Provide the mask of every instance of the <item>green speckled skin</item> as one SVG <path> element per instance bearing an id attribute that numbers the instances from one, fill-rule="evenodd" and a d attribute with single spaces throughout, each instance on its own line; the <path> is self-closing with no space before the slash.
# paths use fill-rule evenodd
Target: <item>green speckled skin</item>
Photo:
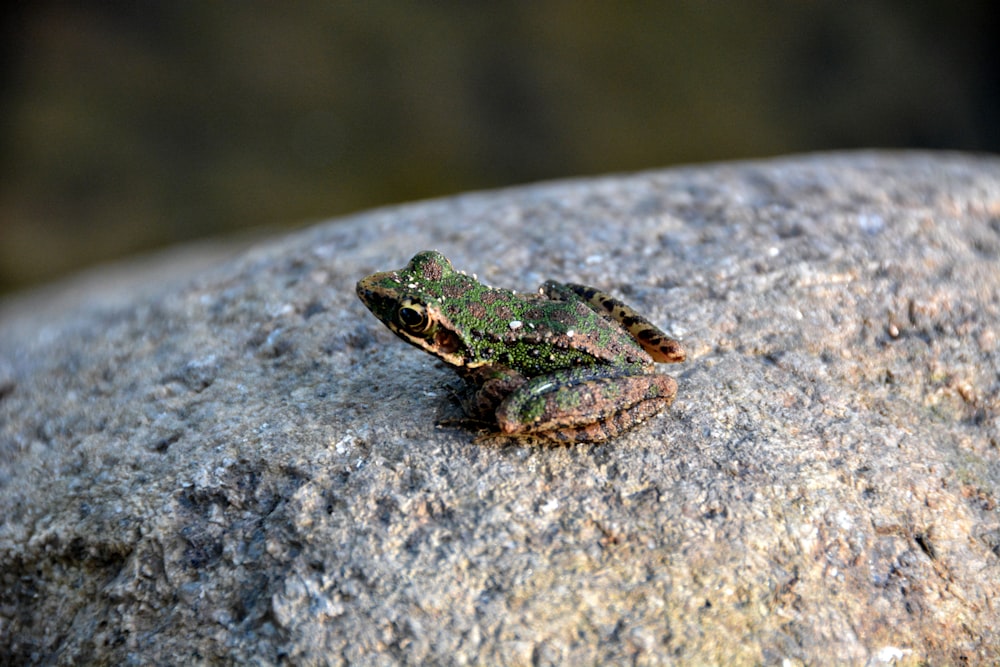
<path id="1" fill-rule="evenodd" d="M 546 282 L 539 293 L 526 295 L 490 287 L 454 270 L 448 259 L 433 250 L 418 253 L 404 269 L 373 274 L 357 283 L 358 296 L 378 319 L 404 340 L 444 360 L 466 380 L 471 390 L 463 405 L 471 417 L 496 424 L 503 435 L 539 437 L 564 441 L 597 441 L 612 437 L 667 407 L 677 391 L 673 379 L 653 372 L 654 361 L 682 361 L 685 355 L 680 345 L 620 301 L 587 286 Z"/>

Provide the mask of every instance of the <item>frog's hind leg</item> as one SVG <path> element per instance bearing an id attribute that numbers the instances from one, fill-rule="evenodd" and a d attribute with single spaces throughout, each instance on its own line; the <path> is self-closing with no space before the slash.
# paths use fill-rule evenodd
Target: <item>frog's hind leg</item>
<path id="1" fill-rule="evenodd" d="M 571 369 L 547 376 L 534 378 L 500 404 L 496 412 L 497 423 L 502 433 L 510 435 L 533 435 L 555 441 L 584 442 L 597 442 L 617 436 L 663 410 L 672 402 L 677 390 L 676 382 L 667 375 L 649 374 L 603 376 L 590 369 Z"/>
<path id="2" fill-rule="evenodd" d="M 585 285 L 548 281 L 542 285 L 542 291 L 551 298 L 567 299 L 567 294 L 577 295 L 595 311 L 625 328 L 639 344 L 657 363 L 674 363 L 684 361 L 686 356 L 684 349 L 678 341 L 669 336 L 630 306 L 603 291 Z"/>
<path id="3" fill-rule="evenodd" d="M 592 424 L 579 428 L 566 428 L 540 433 L 540 436 L 553 441 L 571 443 L 575 442 L 592 443 L 600 442 L 617 437 L 637 426 L 662 411 L 667 405 L 653 401 L 645 401 L 627 410 L 610 416 L 605 421 Z"/>

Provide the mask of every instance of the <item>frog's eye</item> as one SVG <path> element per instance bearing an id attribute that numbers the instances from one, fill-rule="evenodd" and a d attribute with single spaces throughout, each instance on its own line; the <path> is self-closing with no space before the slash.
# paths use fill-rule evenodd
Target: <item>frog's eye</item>
<path id="1" fill-rule="evenodd" d="M 422 333 L 427 331 L 430 324 L 430 320 L 427 314 L 426 309 L 423 305 L 409 300 L 404 300 L 400 305 L 396 313 L 397 322 L 404 328 L 414 333 Z"/>

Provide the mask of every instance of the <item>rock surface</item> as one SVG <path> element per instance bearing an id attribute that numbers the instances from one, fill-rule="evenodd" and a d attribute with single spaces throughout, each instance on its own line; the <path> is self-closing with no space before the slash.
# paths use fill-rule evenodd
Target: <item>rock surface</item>
<path id="1" fill-rule="evenodd" d="M 176 284 L 97 307 L 98 295 L 69 311 L 0 311 L 0 652 L 4 663 L 185 664 L 208 661 L 311 664 L 639 664 L 992 663 L 1000 655 L 1000 159 L 959 155 L 856 153 L 730 164 L 540 185 L 377 210 L 273 241 Z M 678 378 L 680 395 L 668 413 L 617 440 L 595 446 L 542 446 L 522 442 L 473 444 L 471 432 L 434 423 L 458 415 L 448 393 L 454 374 L 395 338 L 355 299 L 354 282 L 374 270 L 398 267 L 424 248 L 437 248 L 488 283 L 529 291 L 547 277 L 608 287 L 686 343 L 688 362 L 662 370 Z"/>

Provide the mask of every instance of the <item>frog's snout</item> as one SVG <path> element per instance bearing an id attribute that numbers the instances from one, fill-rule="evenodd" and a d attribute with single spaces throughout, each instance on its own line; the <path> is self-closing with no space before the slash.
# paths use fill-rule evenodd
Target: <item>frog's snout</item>
<path id="1" fill-rule="evenodd" d="M 361 279 L 356 286 L 356 292 L 358 297 L 370 310 L 374 310 L 377 304 L 384 300 L 384 296 L 380 292 L 369 287 L 370 283 L 367 279 Z"/>

